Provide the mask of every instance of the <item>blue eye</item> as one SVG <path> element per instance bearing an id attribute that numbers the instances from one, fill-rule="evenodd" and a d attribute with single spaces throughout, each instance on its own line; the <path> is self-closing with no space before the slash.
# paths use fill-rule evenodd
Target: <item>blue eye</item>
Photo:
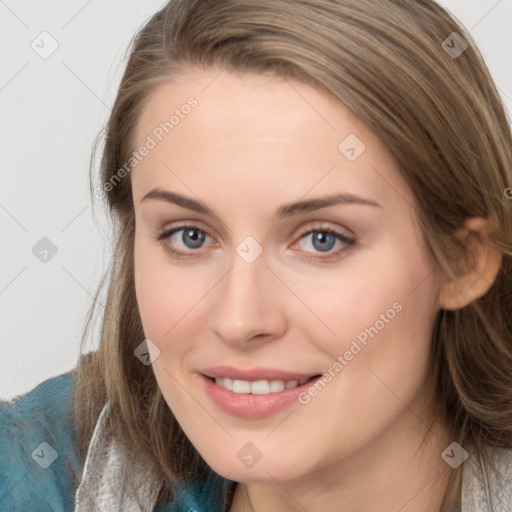
<path id="1" fill-rule="evenodd" d="M 308 235 L 314 235 L 312 238 L 312 243 L 313 247 L 321 252 L 325 252 L 331 250 L 336 243 L 336 239 L 335 235 L 329 232 L 325 231 L 312 231 Z"/>
<path id="2" fill-rule="evenodd" d="M 207 237 L 210 237 L 206 233 L 195 226 L 182 226 L 161 232 L 157 238 L 158 241 L 162 242 L 173 237 L 175 235 L 180 232 L 183 232 L 178 238 L 182 244 L 184 244 L 186 248 L 190 249 L 194 252 L 202 246 Z M 191 255 L 186 252 L 174 248 L 165 242 L 164 247 L 170 254 L 175 256 L 178 258 L 189 256 Z"/>
<path id="3" fill-rule="evenodd" d="M 320 253 L 327 253 L 327 256 L 322 256 L 317 253 L 315 254 L 310 254 L 307 250 L 304 258 L 311 259 L 326 260 L 338 256 L 352 246 L 355 245 L 355 240 L 344 235 L 335 230 L 328 228 L 316 228 L 301 234 L 299 239 L 301 240 L 309 237 L 311 241 L 311 246 Z M 336 244 L 336 242 L 340 242 L 341 246 L 338 250 L 332 251 Z"/>
<path id="4" fill-rule="evenodd" d="M 181 236 L 181 240 L 185 245 L 190 244 L 188 248 L 195 249 L 199 248 L 204 242 L 206 236 L 204 232 L 192 227 L 190 228 L 179 229 L 173 233 L 175 233 L 180 231 L 184 231 Z"/>

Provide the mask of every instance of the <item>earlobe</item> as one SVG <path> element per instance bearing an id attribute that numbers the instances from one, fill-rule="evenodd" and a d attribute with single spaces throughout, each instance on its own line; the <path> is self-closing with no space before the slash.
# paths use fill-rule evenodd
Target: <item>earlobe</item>
<path id="1" fill-rule="evenodd" d="M 440 305 L 443 310 L 455 310 L 463 307 L 486 294 L 496 279 L 502 262 L 502 253 L 491 244 L 491 235 L 497 230 L 497 224 L 494 217 L 485 218 L 474 217 L 468 219 L 460 230 L 456 234 L 466 248 L 466 253 L 461 266 L 461 270 L 458 275 L 444 283 L 440 292 Z"/>

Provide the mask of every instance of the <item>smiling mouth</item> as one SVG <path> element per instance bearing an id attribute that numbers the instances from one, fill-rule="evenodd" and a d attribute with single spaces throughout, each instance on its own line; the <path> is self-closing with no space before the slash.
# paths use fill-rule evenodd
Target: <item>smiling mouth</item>
<path id="1" fill-rule="evenodd" d="M 304 385 L 320 376 L 321 375 L 315 375 L 310 377 L 306 377 L 299 380 L 294 379 L 290 380 L 282 380 L 278 379 L 266 380 L 261 380 L 251 381 L 219 377 L 215 378 L 211 377 L 206 377 L 211 381 L 223 388 L 234 393 L 240 394 L 264 395 L 281 392 L 286 389 L 292 389 Z"/>
<path id="2" fill-rule="evenodd" d="M 262 368 L 244 371 L 231 367 L 217 368 L 205 370 L 199 374 L 204 385 L 204 390 L 207 395 L 220 410 L 233 416 L 246 419 L 262 419 L 293 405 L 301 393 L 305 392 L 308 387 L 313 386 L 323 376 L 320 374 L 308 375 L 304 373 L 291 372 Z M 245 377 L 246 379 L 236 378 Z"/>

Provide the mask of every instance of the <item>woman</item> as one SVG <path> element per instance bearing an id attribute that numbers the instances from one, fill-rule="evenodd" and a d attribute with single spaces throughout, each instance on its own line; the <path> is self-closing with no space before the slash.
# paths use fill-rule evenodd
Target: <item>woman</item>
<path id="1" fill-rule="evenodd" d="M 136 38 L 106 130 L 100 182 L 92 191 L 96 197 L 105 197 L 116 226 L 115 250 L 99 350 L 81 356 L 75 371 L 46 382 L 3 412 L 5 455 L 3 501 L 20 510 L 46 503 L 55 510 L 342 511 L 505 511 L 511 507 L 512 400 L 511 239 L 512 135 L 499 96 L 482 58 L 465 29 L 432 0 L 413 2 L 385 0 L 200 2 L 171 1 L 145 25 Z"/>

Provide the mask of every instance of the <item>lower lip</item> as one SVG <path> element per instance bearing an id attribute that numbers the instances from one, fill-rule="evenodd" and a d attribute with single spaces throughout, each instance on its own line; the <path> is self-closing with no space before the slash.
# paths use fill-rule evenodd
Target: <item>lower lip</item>
<path id="1" fill-rule="evenodd" d="M 212 401 L 223 411 L 232 415 L 244 418 L 253 419 L 260 418 L 271 415 L 285 408 L 298 399 L 299 394 L 313 385 L 322 376 L 319 376 L 297 387 L 263 395 L 251 394 L 241 394 L 235 393 L 219 385 L 214 381 L 203 375 L 200 376 L 204 383 L 206 392 Z"/>

